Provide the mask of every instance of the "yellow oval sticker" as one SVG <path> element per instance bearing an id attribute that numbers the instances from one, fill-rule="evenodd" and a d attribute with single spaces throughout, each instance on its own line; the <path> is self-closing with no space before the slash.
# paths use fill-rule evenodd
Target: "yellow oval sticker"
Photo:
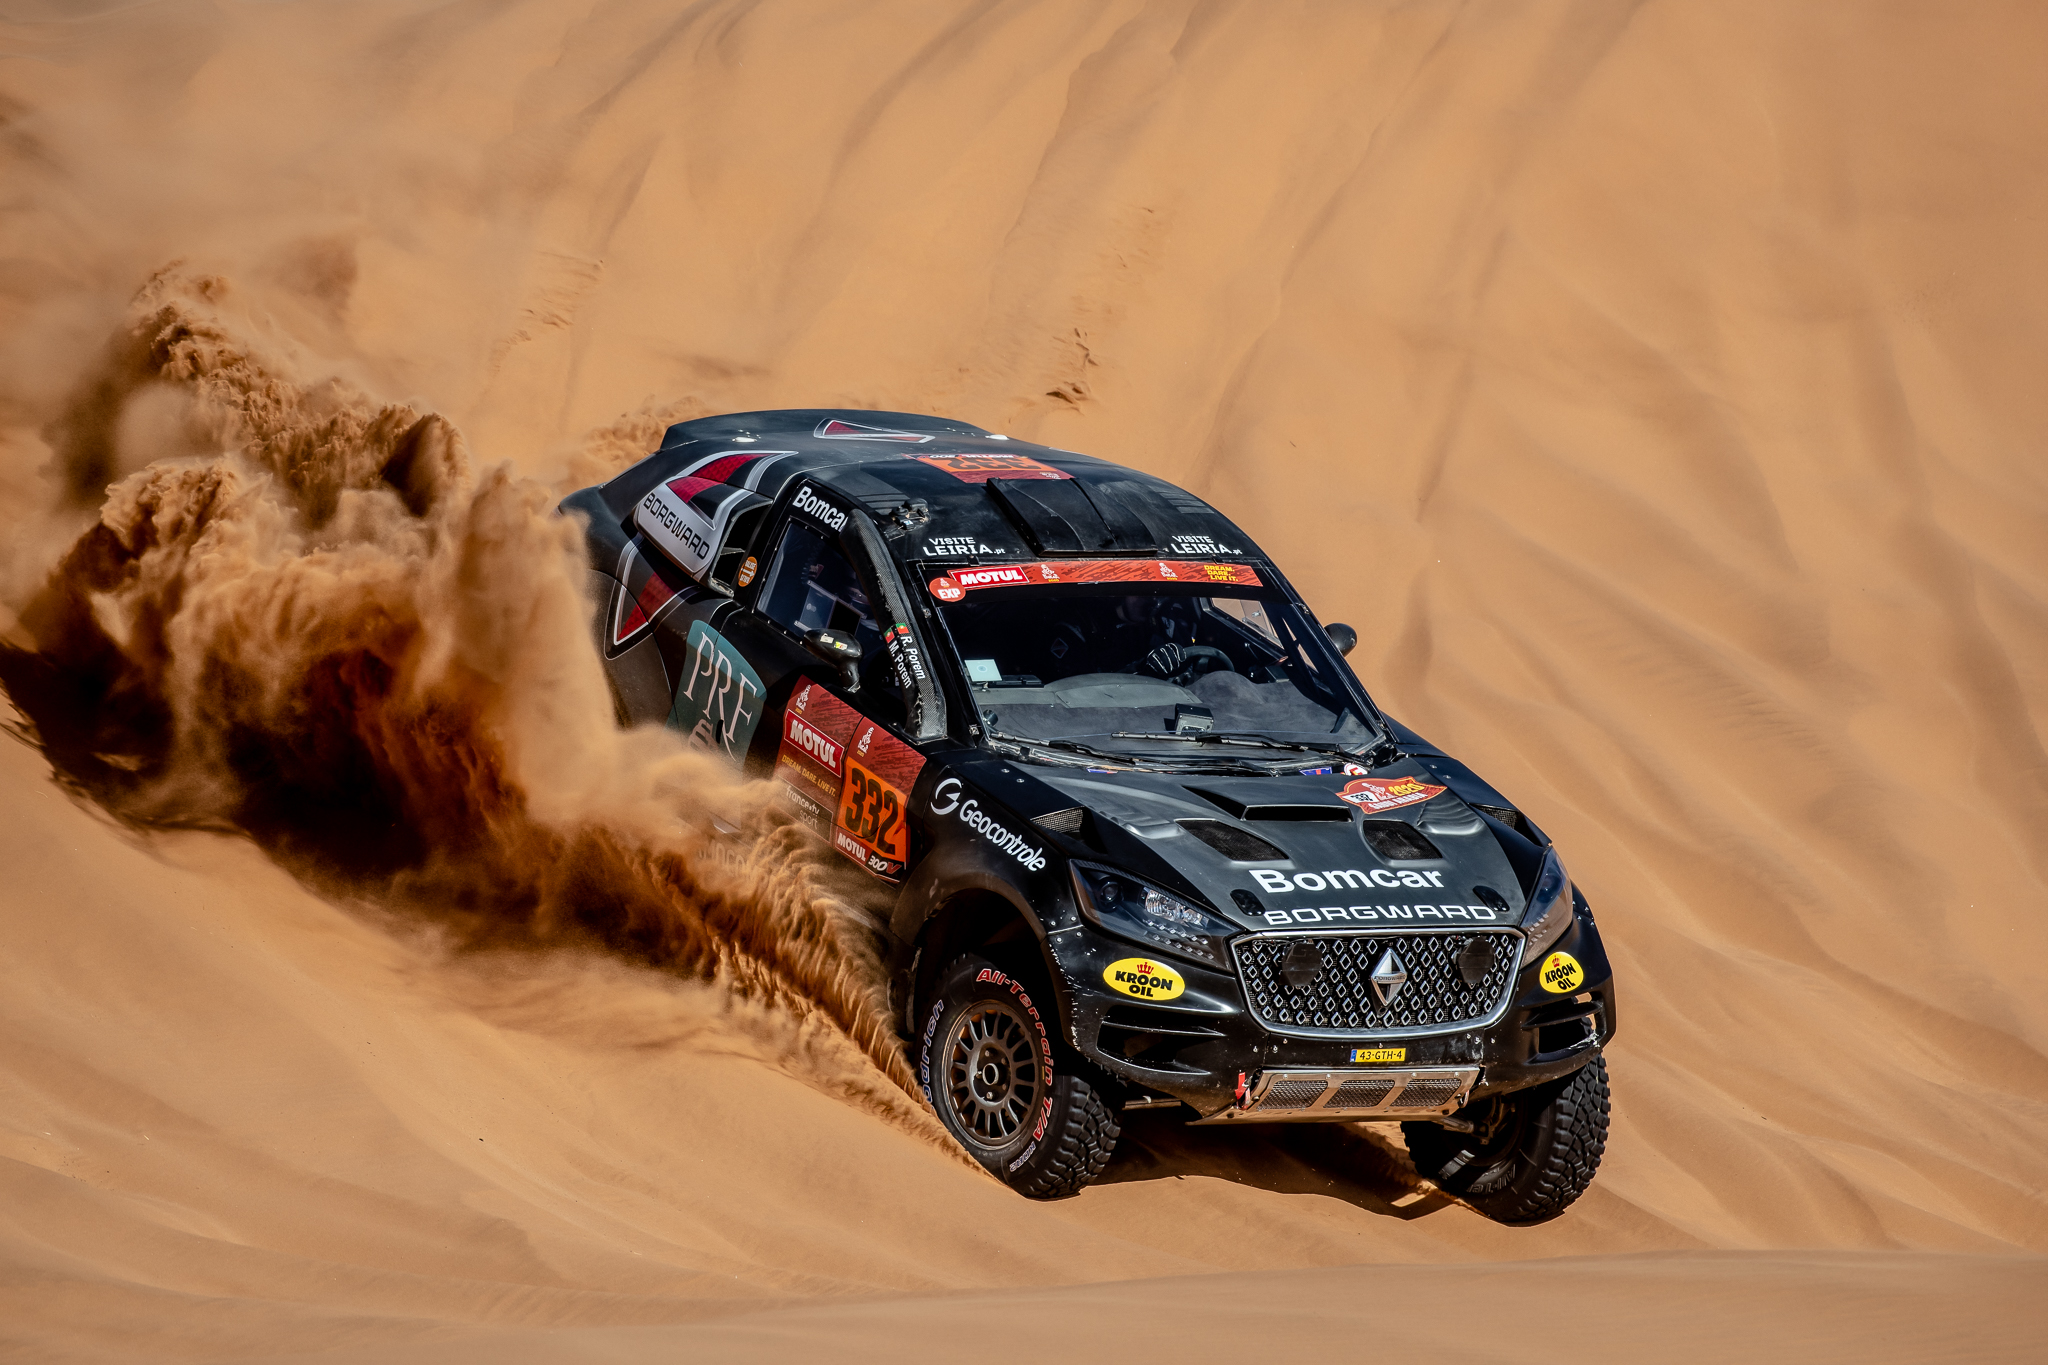
<path id="1" fill-rule="evenodd" d="M 1103 979 L 1112 989 L 1128 996 L 1151 1000 L 1169 1000 L 1182 995 L 1186 982 L 1179 974 L 1153 959 L 1145 958 L 1126 958 L 1112 963 L 1104 969 Z"/>
<path id="2" fill-rule="evenodd" d="M 1550 954 L 1543 962 L 1540 972 L 1541 983 L 1546 992 L 1562 994 L 1578 990 L 1585 978 L 1584 970 L 1576 959 L 1567 953 L 1561 951 Z"/>

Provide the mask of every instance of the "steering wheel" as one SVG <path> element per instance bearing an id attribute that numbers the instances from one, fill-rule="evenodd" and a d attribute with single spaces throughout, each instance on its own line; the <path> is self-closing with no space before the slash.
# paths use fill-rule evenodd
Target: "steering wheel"
<path id="1" fill-rule="evenodd" d="M 1179 686 L 1186 686 L 1198 677 L 1217 670 L 1236 671 L 1227 653 L 1220 648 L 1200 645 L 1181 645 L 1171 643 L 1154 648 L 1142 659 L 1126 667 L 1123 672 L 1145 672 Z"/>

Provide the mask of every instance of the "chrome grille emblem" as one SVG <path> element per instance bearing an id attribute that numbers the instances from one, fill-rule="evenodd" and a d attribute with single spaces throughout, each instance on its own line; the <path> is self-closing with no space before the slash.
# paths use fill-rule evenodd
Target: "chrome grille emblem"
<path id="1" fill-rule="evenodd" d="M 1389 948 L 1382 955 L 1369 974 L 1369 980 L 1383 1008 L 1391 1007 L 1404 988 L 1408 980 L 1408 973 L 1405 965 L 1393 949 Z"/>

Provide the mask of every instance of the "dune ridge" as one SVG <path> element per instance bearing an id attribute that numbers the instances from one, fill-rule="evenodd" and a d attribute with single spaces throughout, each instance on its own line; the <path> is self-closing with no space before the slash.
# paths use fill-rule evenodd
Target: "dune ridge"
<path id="1" fill-rule="evenodd" d="M 2048 1243 L 2048 840 L 2047 392 L 2034 379 L 2048 297 L 2033 238 L 2048 205 L 2035 7 L 1746 3 L 882 5 L 168 4 L 13 7 L 0 22 L 0 678 L 42 751 L 6 744 L 0 1338 L 37 1359 L 389 1357 L 401 1349 L 632 1357 L 689 1343 L 737 1359 L 782 1331 L 875 1341 L 993 1287 L 1086 1322 L 1170 1278 L 1219 1353 L 1252 1337 L 1215 1308 L 1242 1279 L 1286 1304 L 1286 1274 L 1326 1266 L 1332 1293 L 1454 1293 L 1459 1271 L 1515 1259 L 1603 1287 L 1619 1336 L 1685 1350 L 2018 1359 L 2042 1334 L 2035 1283 Z M 935 1146 L 879 1010 L 861 909 L 753 814 L 755 841 L 722 853 L 707 816 L 759 803 L 658 735 L 612 731 L 555 496 L 621 466 L 679 416 L 820 403 L 929 411 L 1143 466 L 1203 493 L 1271 549 L 1323 618 L 1359 626 L 1355 665 L 1387 709 L 1484 772 L 1558 839 L 1622 973 L 1614 1132 L 1600 1181 L 1564 1220 L 1511 1234 L 1417 1186 L 1383 1133 L 1185 1135 L 1137 1122 L 1110 1180 L 1066 1205 L 1024 1206 Z M 1913 1298 L 1948 1335 L 1909 1336 L 1855 1287 L 1898 1274 L 1955 1292 Z M 1727 1333 L 1747 1292 L 1778 1345 Z M 1527 1344 L 1489 1317 L 1471 1351 Z"/>

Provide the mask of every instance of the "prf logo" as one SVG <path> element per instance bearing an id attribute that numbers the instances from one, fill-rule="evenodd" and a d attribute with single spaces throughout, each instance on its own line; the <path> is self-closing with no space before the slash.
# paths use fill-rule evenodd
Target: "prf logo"
<path id="1" fill-rule="evenodd" d="M 836 532 L 844 530 L 848 519 L 848 513 L 819 496 L 814 488 L 806 484 L 799 492 L 792 505 L 793 511 L 812 518 Z"/>

